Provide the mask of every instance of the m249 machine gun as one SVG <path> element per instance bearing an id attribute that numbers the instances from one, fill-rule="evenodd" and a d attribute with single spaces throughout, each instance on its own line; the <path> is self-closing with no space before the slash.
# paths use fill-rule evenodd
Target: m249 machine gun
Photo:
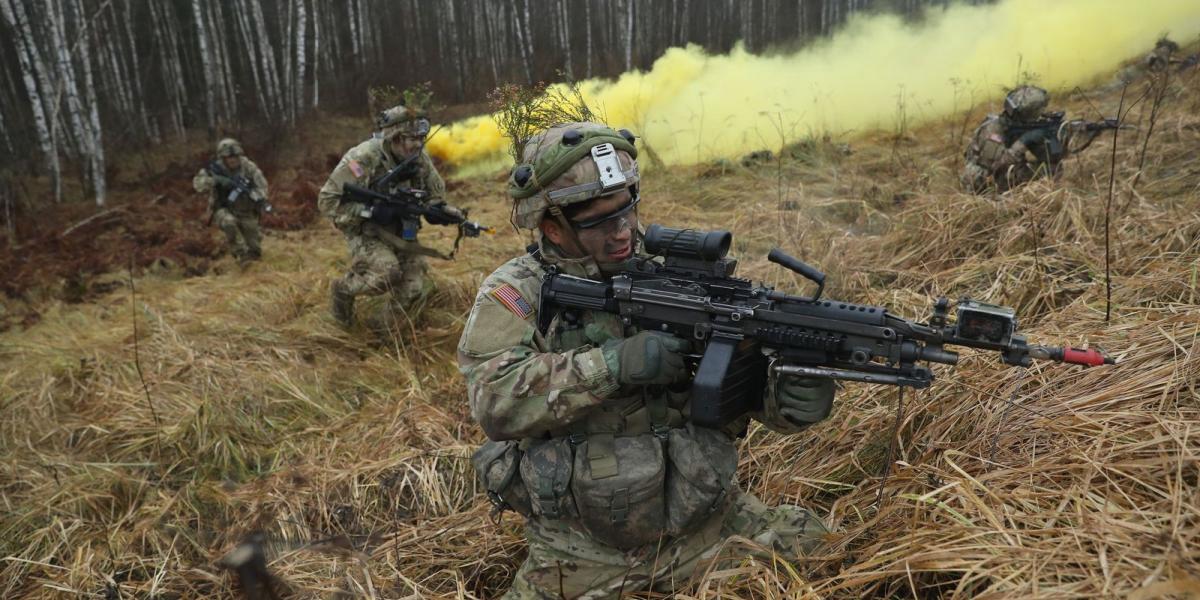
<path id="1" fill-rule="evenodd" d="M 998 352 L 1004 364 L 1029 367 L 1035 359 L 1091 366 L 1115 362 L 1098 350 L 1030 344 L 1018 331 L 1013 309 L 965 299 L 957 302 L 952 320 L 948 300 L 937 298 L 928 323 L 913 322 L 890 313 L 884 308 L 821 298 L 826 275 L 776 248 L 768 254 L 768 260 L 803 276 L 818 285 L 813 297 L 793 296 L 734 276 L 737 261 L 726 257 L 733 235 L 727 231 L 700 231 L 651 225 L 646 231 L 644 246 L 647 253 L 663 257 L 662 263 L 648 256 L 630 259 L 621 273 L 604 282 L 549 271 L 543 282 L 540 318 L 543 331 L 560 308 L 607 311 L 642 329 L 666 332 L 692 341 L 701 350 L 692 386 L 691 419 L 700 426 L 719 427 L 744 414 L 759 409 L 769 367 L 784 375 L 826 378 L 916 388 L 929 387 L 935 377 L 927 363 L 956 364 L 960 355 L 947 347 L 958 346 Z"/>

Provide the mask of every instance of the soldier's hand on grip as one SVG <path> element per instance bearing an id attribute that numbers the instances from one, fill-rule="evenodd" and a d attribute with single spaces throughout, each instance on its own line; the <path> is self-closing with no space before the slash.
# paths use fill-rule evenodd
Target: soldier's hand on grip
<path id="1" fill-rule="evenodd" d="M 690 375 L 682 353 L 688 349 L 689 343 L 685 340 L 670 335 L 648 331 L 643 331 L 631 337 L 617 340 L 610 340 L 603 345 L 602 352 L 606 363 L 618 381 L 626 384 L 641 385 L 668 384 L 687 379 Z"/>
<path id="2" fill-rule="evenodd" d="M 400 219 L 404 215 L 401 209 L 385 204 L 376 204 L 371 208 L 369 220 L 380 225 L 389 225 Z"/>
<path id="3" fill-rule="evenodd" d="M 775 391 L 780 414 L 795 426 L 805 426 L 824 420 L 831 412 L 835 389 L 835 382 L 830 379 L 781 376 L 776 386 Z"/>

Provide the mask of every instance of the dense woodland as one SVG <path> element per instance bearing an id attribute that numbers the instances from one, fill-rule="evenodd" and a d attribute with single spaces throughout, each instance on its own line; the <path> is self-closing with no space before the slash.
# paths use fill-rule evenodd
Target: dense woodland
<path id="1" fill-rule="evenodd" d="M 251 123 L 285 128 L 313 108 L 363 111 L 367 85 L 391 84 L 402 87 L 429 80 L 442 103 L 477 102 L 500 83 L 612 76 L 633 68 L 646 68 L 668 47 L 692 42 L 721 53 L 741 41 L 755 53 L 789 48 L 830 32 L 855 12 L 887 10 L 918 19 L 926 9 L 944 7 L 950 0 L 361 0 L 322 2 L 315 0 L 0 0 L 0 160 L 24 171 L 49 174 L 54 197 L 61 200 L 63 173 L 78 174 L 99 205 L 105 202 L 105 152 L 135 144 L 157 144 L 190 128 L 206 128 L 210 136 Z"/>

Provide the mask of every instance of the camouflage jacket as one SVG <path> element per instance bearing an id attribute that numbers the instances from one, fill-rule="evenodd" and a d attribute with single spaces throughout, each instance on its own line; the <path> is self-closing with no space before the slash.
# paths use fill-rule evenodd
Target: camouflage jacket
<path id="1" fill-rule="evenodd" d="M 370 138 L 346 152 L 321 189 L 318 196 L 318 207 L 322 214 L 331 220 L 338 229 L 349 235 L 356 235 L 360 233 L 363 220 L 360 215 L 365 207 L 361 203 L 353 202 L 340 203 L 343 185 L 349 183 L 365 187 L 374 179 L 386 173 L 398 164 L 381 138 Z M 426 151 L 422 150 L 415 173 L 409 178 L 394 182 L 391 189 L 378 191 L 388 193 L 400 188 L 413 188 L 429 192 L 429 202 L 442 201 L 445 195 L 445 184 Z"/>
<path id="2" fill-rule="evenodd" d="M 537 328 L 541 285 L 545 272 L 542 262 L 528 254 L 508 261 L 485 279 L 475 300 L 458 347 L 459 366 L 466 379 L 472 416 L 492 440 L 557 437 L 576 427 L 607 427 L 614 420 L 629 428 L 648 426 L 641 401 L 642 387 L 620 385 L 607 365 L 599 349 L 605 341 L 637 332 L 624 326 L 618 316 L 603 312 L 577 311 L 565 320 L 562 314 L 555 316 L 544 334 Z M 594 279 L 601 277 L 598 267 L 591 259 L 575 260 L 562 258 L 556 249 L 543 241 L 541 249 L 542 260 L 555 265 L 561 272 Z M 669 407 L 670 426 L 682 425 L 691 391 L 662 392 Z M 775 402 L 765 402 L 771 414 L 752 415 L 771 429 L 785 434 L 800 430 L 777 413 Z M 727 433 L 740 432 L 746 425 L 748 417 L 727 427 Z"/>
<path id="3" fill-rule="evenodd" d="M 233 206 L 223 206 L 223 200 L 228 197 L 229 190 L 222 189 L 216 183 L 213 177 L 206 169 L 202 168 L 193 179 L 193 187 L 197 192 L 209 195 L 207 209 L 210 213 L 219 208 L 226 208 L 235 214 L 242 216 L 257 215 L 259 207 L 251 198 L 239 197 Z M 245 156 L 240 156 L 240 167 L 232 173 L 236 175 L 242 174 L 251 180 L 263 199 L 268 198 L 268 183 L 262 172 L 255 163 Z"/>
<path id="4" fill-rule="evenodd" d="M 1007 120 L 999 115 L 989 115 L 975 131 L 965 154 L 966 162 L 978 165 L 993 175 L 999 175 L 1010 167 L 1019 165 L 1026 160 L 1026 146 L 1018 140 L 1010 145 L 1006 143 L 1007 128 Z"/>

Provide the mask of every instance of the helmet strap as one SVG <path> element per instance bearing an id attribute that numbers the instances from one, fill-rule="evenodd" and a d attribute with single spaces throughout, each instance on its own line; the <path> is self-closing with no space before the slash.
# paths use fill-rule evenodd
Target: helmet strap
<path id="1" fill-rule="evenodd" d="M 570 242 L 573 247 L 573 251 L 581 257 L 586 257 L 590 255 L 584 248 L 574 228 L 567 219 L 560 206 L 554 205 L 549 205 L 548 211 L 556 220 L 561 228 L 565 230 L 565 236 Z"/>

